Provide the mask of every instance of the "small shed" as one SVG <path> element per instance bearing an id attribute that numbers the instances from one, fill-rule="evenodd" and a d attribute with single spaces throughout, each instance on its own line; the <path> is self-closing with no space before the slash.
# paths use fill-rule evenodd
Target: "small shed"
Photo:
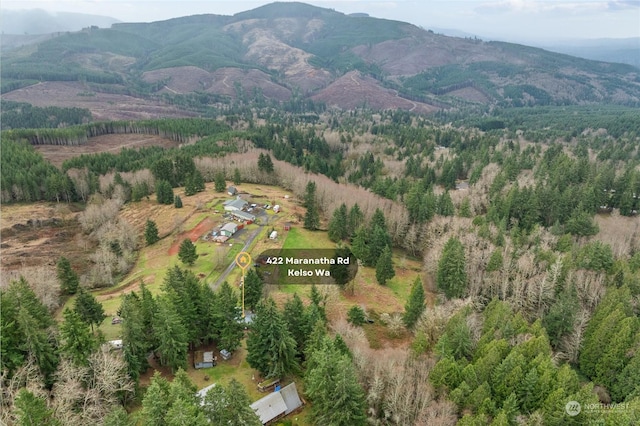
<path id="1" fill-rule="evenodd" d="M 232 196 L 236 195 L 238 193 L 237 189 L 233 186 L 229 186 L 227 189 L 227 193 Z"/>
<path id="2" fill-rule="evenodd" d="M 213 351 L 196 351 L 194 354 L 194 369 L 210 368 L 216 366 L 216 360 L 213 354 Z"/>
<path id="3" fill-rule="evenodd" d="M 278 234 L 275 230 L 271 232 L 269 236 L 269 239 L 273 240 L 277 239 Z"/>
<path id="4" fill-rule="evenodd" d="M 275 213 L 279 213 L 281 209 L 280 206 L 281 205 L 274 205 L 273 210 Z"/>
<path id="5" fill-rule="evenodd" d="M 285 222 L 283 227 L 285 231 L 289 231 L 291 228 L 291 223 L 289 222 Z"/>
<path id="6" fill-rule="evenodd" d="M 228 351 L 225 349 L 223 349 L 219 351 L 221 356 L 224 360 L 228 360 L 231 358 L 232 354 Z"/>

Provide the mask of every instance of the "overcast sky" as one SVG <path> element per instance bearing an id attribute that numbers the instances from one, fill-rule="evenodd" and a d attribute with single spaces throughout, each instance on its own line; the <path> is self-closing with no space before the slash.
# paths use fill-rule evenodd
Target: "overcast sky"
<path id="1" fill-rule="evenodd" d="M 455 29 L 488 38 L 522 41 L 533 40 L 537 41 L 584 38 L 615 38 L 640 37 L 640 0 L 617 0 L 611 1 L 589 0 L 339 0 L 311 0 L 305 2 L 322 7 L 331 8 L 344 13 L 365 12 L 374 17 L 398 20 L 412 23 L 426 28 Z M 84 13 L 108 16 L 127 22 L 147 22 L 188 15 L 208 13 L 230 15 L 266 4 L 271 1 L 215 0 L 204 1 L 176 0 L 42 0 L 38 1 L 22 0 L 2 0 L 1 7 L 5 9 L 27 9 L 38 8 L 47 10 Z"/>

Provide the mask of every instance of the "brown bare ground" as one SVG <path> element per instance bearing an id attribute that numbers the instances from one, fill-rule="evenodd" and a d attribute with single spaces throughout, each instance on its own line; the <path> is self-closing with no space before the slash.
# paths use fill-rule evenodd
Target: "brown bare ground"
<path id="1" fill-rule="evenodd" d="M 2 205 L 0 225 L 0 236 L 1 244 L 0 265 L 4 275 L 9 271 L 18 271 L 25 267 L 54 266 L 61 255 L 69 258 L 74 269 L 80 274 L 85 272 L 89 264 L 88 256 L 93 250 L 93 243 L 83 234 L 77 219 L 78 209 L 73 205 L 49 203 L 32 203 L 34 204 Z"/>
<path id="2" fill-rule="evenodd" d="M 195 227 L 189 231 L 179 234 L 170 248 L 168 252 L 169 255 L 174 255 L 178 253 L 181 244 L 184 239 L 189 238 L 193 242 L 194 242 L 208 231 L 214 227 L 216 223 L 212 218 L 206 217 Z"/>
<path id="3" fill-rule="evenodd" d="M 83 154 L 92 154 L 106 152 L 118 153 L 123 148 L 138 148 L 150 146 L 160 146 L 164 148 L 178 147 L 178 143 L 169 139 L 160 137 L 155 135 L 135 134 L 114 134 L 110 135 L 104 135 L 91 138 L 85 144 L 77 146 L 51 145 L 35 145 L 34 148 L 42 154 L 44 158 L 59 168 L 65 160 L 79 156 Z"/>
<path id="4" fill-rule="evenodd" d="M 39 107 L 49 106 L 85 108 L 91 111 L 94 120 L 98 121 L 186 117 L 195 116 L 195 114 L 181 110 L 175 107 L 156 100 L 141 99 L 126 95 L 92 92 L 90 88 L 79 82 L 43 82 L 3 94 L 3 99 L 21 102 L 26 102 Z"/>
<path id="5" fill-rule="evenodd" d="M 370 77 L 364 76 L 359 71 L 353 71 L 346 74 L 333 82 L 311 98 L 315 101 L 321 101 L 326 103 L 330 106 L 337 106 L 344 109 L 355 109 L 363 106 L 363 102 L 368 107 L 376 109 L 401 109 L 411 111 L 418 113 L 430 113 L 440 109 L 433 106 L 399 97 L 396 91 L 381 87 L 378 81 Z"/>

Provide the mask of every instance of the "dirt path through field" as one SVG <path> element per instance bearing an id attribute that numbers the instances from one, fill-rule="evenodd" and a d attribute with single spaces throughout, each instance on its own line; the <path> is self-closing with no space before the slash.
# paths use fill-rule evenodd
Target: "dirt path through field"
<path id="1" fill-rule="evenodd" d="M 195 227 L 191 230 L 187 232 L 182 233 L 176 237 L 176 241 L 173 243 L 168 252 L 169 255 L 176 255 L 179 251 L 180 245 L 185 238 L 189 238 L 193 243 L 204 234 L 215 226 L 216 222 L 214 222 L 212 218 L 206 217 Z"/>

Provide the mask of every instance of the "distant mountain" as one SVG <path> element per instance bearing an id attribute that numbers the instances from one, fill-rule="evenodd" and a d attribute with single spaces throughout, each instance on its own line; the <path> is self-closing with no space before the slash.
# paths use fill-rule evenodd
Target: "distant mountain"
<path id="1" fill-rule="evenodd" d="M 109 28 L 113 23 L 121 22 L 114 18 L 96 15 L 66 12 L 58 12 L 54 13 L 39 9 L 33 9 L 31 10 L 0 10 L 0 18 L 2 22 L 2 34 L 23 35 L 38 35 L 70 31 L 78 31 L 85 27 L 94 26 L 102 28 Z"/>
<path id="2" fill-rule="evenodd" d="M 344 108 L 366 105 L 379 109 L 396 108 L 425 112 L 455 106 L 476 104 L 510 106 L 569 104 L 615 104 L 640 105 L 640 70 L 631 66 L 583 59 L 516 44 L 444 36 L 407 23 L 363 16 L 352 16 L 302 3 L 272 3 L 231 16 L 199 15 L 149 23 L 116 23 L 109 29 L 90 28 L 39 42 L 37 47 L 5 53 L 1 62 L 3 92 L 45 80 L 82 81 L 96 91 L 151 95 L 164 93 L 170 96 L 194 92 L 233 97 L 259 96 L 281 101 L 300 96 Z"/>
<path id="3" fill-rule="evenodd" d="M 539 46 L 546 49 L 554 52 L 558 52 L 589 59 L 610 62 L 625 63 L 640 68 L 640 36 L 635 38 L 615 39 L 602 39 L 563 41 L 555 43 L 540 44 Z"/>

